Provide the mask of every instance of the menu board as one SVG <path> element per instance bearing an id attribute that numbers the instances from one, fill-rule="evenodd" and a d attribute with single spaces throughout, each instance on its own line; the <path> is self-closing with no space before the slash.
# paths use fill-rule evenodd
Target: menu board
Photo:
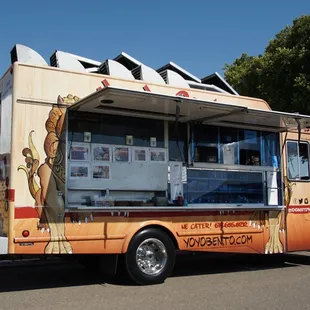
<path id="1" fill-rule="evenodd" d="M 112 190 L 166 190 L 168 181 L 167 166 L 167 151 L 163 148 L 155 148 L 118 145 L 114 145 L 87 143 L 73 143 L 69 150 L 68 177 L 68 184 L 69 188 L 94 189 L 103 189 L 108 188 Z"/>

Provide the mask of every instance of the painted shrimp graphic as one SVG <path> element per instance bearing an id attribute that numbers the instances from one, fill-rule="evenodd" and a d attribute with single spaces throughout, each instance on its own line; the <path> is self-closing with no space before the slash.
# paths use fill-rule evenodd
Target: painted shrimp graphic
<path id="1" fill-rule="evenodd" d="M 35 201 L 35 205 L 38 213 L 38 229 L 50 231 L 50 240 L 45 248 L 45 254 L 72 254 L 72 248 L 65 235 L 65 225 L 64 221 L 65 211 L 65 202 L 64 198 L 65 188 L 65 130 L 66 107 L 62 105 L 70 105 L 80 100 L 78 97 L 69 94 L 67 97 L 58 96 L 57 105 L 50 110 L 48 118 L 45 125 L 47 133 L 44 143 L 44 149 L 46 156 L 45 161 L 40 164 L 40 160 L 38 152 L 33 142 L 32 136 L 34 131 L 30 131 L 28 139 L 28 147 L 23 148 L 22 153 L 25 158 L 26 165 L 19 166 L 17 170 L 23 170 L 27 177 L 29 192 Z"/>
<path id="2" fill-rule="evenodd" d="M 284 253 L 284 247 L 281 241 L 281 234 L 285 233 L 284 225 L 285 217 L 285 211 L 279 211 L 273 210 L 275 211 L 257 211 L 253 213 L 250 219 L 250 225 L 254 228 L 260 228 L 260 226 L 266 227 L 269 231 L 269 238 L 265 246 L 265 254 Z M 286 175 L 284 177 L 285 193 L 285 202 L 286 208 L 290 204 L 293 192 L 293 188 L 297 183 L 290 183 Z"/>
<path id="3" fill-rule="evenodd" d="M 283 211 L 263 211 L 259 210 L 254 212 L 250 217 L 250 226 L 257 229 L 266 228 L 269 232 L 269 238 L 265 245 L 265 254 L 283 253 L 284 249 L 280 238 L 281 234 L 285 232 L 284 229 Z"/>

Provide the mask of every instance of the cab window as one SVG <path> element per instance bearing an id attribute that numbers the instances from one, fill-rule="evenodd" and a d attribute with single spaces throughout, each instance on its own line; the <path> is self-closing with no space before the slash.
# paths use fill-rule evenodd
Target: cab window
<path id="1" fill-rule="evenodd" d="M 309 180 L 310 177 L 309 172 L 309 146 L 307 142 L 300 142 L 298 145 L 298 141 L 288 141 L 287 144 L 287 162 L 288 178 L 294 180 Z"/>

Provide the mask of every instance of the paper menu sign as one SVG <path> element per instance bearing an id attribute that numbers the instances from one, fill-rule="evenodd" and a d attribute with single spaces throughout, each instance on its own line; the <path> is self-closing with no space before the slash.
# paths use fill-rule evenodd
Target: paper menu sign
<path id="1" fill-rule="evenodd" d="M 235 162 L 234 146 L 230 144 L 227 144 L 223 146 L 223 163 L 226 164 L 234 164 Z"/>
<path id="2" fill-rule="evenodd" d="M 187 171 L 185 166 L 184 168 L 182 162 L 170 162 L 168 168 L 168 181 L 170 184 L 171 199 L 175 201 L 180 194 L 183 196 L 183 183 L 187 183 Z"/>
<path id="3" fill-rule="evenodd" d="M 186 179 L 186 167 L 183 167 L 182 163 L 180 162 L 170 162 L 168 168 L 168 181 L 171 182 L 182 182 L 182 180 Z M 185 168 L 185 172 L 184 170 Z"/>
<path id="4" fill-rule="evenodd" d="M 182 169 L 182 181 L 183 183 L 187 183 L 187 168 L 185 167 L 180 168 Z"/>
<path id="5" fill-rule="evenodd" d="M 180 193 L 181 193 L 182 197 L 183 195 L 183 184 L 181 183 L 171 183 L 171 198 L 172 200 L 176 200 Z"/>
<path id="6" fill-rule="evenodd" d="M 267 187 L 270 188 L 276 188 L 278 187 L 277 182 L 277 172 L 272 171 L 268 171 L 267 174 Z"/>
<path id="7" fill-rule="evenodd" d="M 267 189 L 268 201 L 268 205 L 278 205 L 278 193 L 277 176 L 277 172 L 272 171 L 268 171 L 267 174 Z"/>
<path id="8" fill-rule="evenodd" d="M 276 188 L 268 188 L 268 205 L 278 205 L 278 189 Z"/>
<path id="9" fill-rule="evenodd" d="M 182 165 L 178 163 L 173 163 L 172 165 L 171 163 L 170 174 L 170 178 L 171 182 L 182 182 Z"/>

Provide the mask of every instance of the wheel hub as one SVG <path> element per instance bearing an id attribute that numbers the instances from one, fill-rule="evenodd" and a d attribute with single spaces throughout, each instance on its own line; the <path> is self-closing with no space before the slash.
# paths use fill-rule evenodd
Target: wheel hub
<path id="1" fill-rule="evenodd" d="M 141 243 L 137 249 L 136 254 L 136 259 L 137 265 L 141 271 L 145 274 L 150 275 L 155 275 L 159 273 L 163 270 L 166 265 L 167 261 L 167 254 L 166 249 L 164 245 L 160 240 L 154 238 L 150 238 L 145 240 Z"/>

